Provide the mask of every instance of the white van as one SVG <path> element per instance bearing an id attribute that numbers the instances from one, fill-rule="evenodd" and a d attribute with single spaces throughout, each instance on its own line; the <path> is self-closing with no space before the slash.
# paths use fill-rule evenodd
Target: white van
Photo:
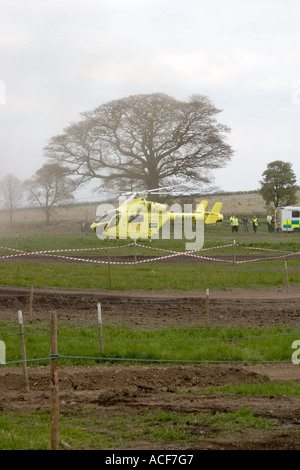
<path id="1" fill-rule="evenodd" d="M 300 207 L 289 206 L 285 207 L 280 207 L 275 210 L 275 228 L 280 231 L 295 232 L 300 230 Z"/>

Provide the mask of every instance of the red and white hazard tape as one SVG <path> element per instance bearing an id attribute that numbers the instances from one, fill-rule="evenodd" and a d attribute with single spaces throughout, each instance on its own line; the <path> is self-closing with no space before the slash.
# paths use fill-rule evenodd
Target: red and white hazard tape
<path id="1" fill-rule="evenodd" d="M 278 259 L 282 259 L 282 258 L 286 259 L 287 257 L 298 256 L 300 255 L 300 252 L 288 252 L 284 254 L 279 256 L 268 257 L 262 258 L 258 258 L 246 260 L 241 260 L 235 261 L 235 264 L 238 264 L 262 261 L 274 260 Z"/>
<path id="2" fill-rule="evenodd" d="M 127 247 L 134 245 L 134 243 L 130 243 L 125 245 L 113 247 L 95 247 L 91 248 L 71 249 L 49 250 L 36 251 L 32 252 L 28 252 L 12 248 L 0 246 L 0 250 L 6 250 L 16 252 L 19 254 L 10 255 L 6 255 L 0 256 L 0 259 L 5 259 L 5 258 L 21 256 L 36 255 L 53 254 L 57 253 L 70 252 L 76 252 L 93 251 L 104 250 L 113 249 L 117 249 Z"/>
<path id="3" fill-rule="evenodd" d="M 0 256 L 0 260 L 24 256 L 46 255 L 73 261 L 87 262 L 95 264 L 116 264 L 125 265 L 139 264 L 162 260 L 179 256 L 190 256 L 201 259 L 224 262 L 232 262 L 229 260 L 221 260 L 204 256 L 194 255 L 193 253 L 201 251 L 205 251 L 213 249 L 233 246 L 232 244 L 208 248 L 183 252 L 177 252 L 173 250 L 163 249 L 140 244 L 136 244 L 136 246 L 170 253 L 172 254 L 168 255 L 151 258 L 135 261 L 109 261 L 79 258 L 68 256 L 63 256 L 56 253 L 71 252 L 77 252 L 99 250 L 115 248 L 121 248 L 119 247 L 101 247 L 95 248 L 75 249 L 45 250 L 32 252 L 28 252 L 6 247 L 0 247 L 2 249 L 19 252 L 17 254 Z M 135 244 L 133 243 L 121 246 L 124 247 L 132 246 Z"/>
<path id="4" fill-rule="evenodd" d="M 229 244 L 227 245 L 216 246 L 214 247 L 203 248 L 196 250 L 190 250 L 183 252 L 179 252 L 182 254 L 188 255 L 187 254 L 196 252 L 201 251 L 205 251 L 223 248 L 234 246 L 234 244 Z M 135 245 L 144 248 L 146 248 L 160 251 L 164 251 L 174 253 L 178 253 L 177 251 L 160 248 L 144 245 L 140 244 L 137 244 Z"/>
<path id="5" fill-rule="evenodd" d="M 183 252 L 179 252 L 172 250 L 165 249 L 139 244 L 132 243 L 114 247 L 102 247 L 78 249 L 43 250 L 41 251 L 29 252 L 7 247 L 0 247 L 0 249 L 16 252 L 16 254 L 0 256 L 0 261 L 2 260 L 25 256 L 33 256 L 38 255 L 55 257 L 73 261 L 86 262 L 96 264 L 132 265 L 146 263 L 168 259 L 173 257 L 186 256 L 209 261 L 237 264 L 247 263 L 251 262 L 272 260 L 290 257 L 293 256 L 298 256 L 300 252 L 285 252 L 278 250 L 265 248 L 247 247 L 245 249 L 269 251 L 283 253 L 281 255 L 264 258 L 258 258 L 246 260 L 222 259 L 194 254 L 198 252 L 229 247 L 236 246 L 236 243 L 232 244 L 218 246 Z M 76 257 L 59 255 L 58 253 L 95 251 L 128 247 L 134 245 L 138 247 L 151 249 L 159 251 L 164 251 L 170 253 L 169 255 L 155 257 L 141 260 L 131 261 L 109 261 L 93 259 L 79 258 Z"/>
<path id="6" fill-rule="evenodd" d="M 251 250 L 266 251 L 279 252 L 284 253 L 291 253 L 291 252 L 284 250 L 279 250 L 267 248 L 253 247 L 249 246 L 244 248 L 247 249 Z"/>

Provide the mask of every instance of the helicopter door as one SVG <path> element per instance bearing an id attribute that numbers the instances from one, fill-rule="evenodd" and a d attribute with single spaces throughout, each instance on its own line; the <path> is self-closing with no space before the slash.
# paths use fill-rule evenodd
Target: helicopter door
<path id="1" fill-rule="evenodd" d="M 105 229 L 106 232 L 108 232 L 110 238 L 118 238 L 119 236 L 119 225 L 121 217 L 121 214 L 118 212 L 113 216 L 107 225 L 107 226 Z"/>
<path id="2" fill-rule="evenodd" d="M 118 214 L 114 216 L 110 221 L 108 225 L 108 228 L 112 228 L 119 225 L 120 217 L 121 219 L 121 214 Z"/>
<path id="3" fill-rule="evenodd" d="M 142 238 L 147 238 L 148 236 L 147 223 L 147 213 L 145 214 L 138 213 L 136 214 L 131 214 L 128 220 L 128 236 L 133 239 Z"/>

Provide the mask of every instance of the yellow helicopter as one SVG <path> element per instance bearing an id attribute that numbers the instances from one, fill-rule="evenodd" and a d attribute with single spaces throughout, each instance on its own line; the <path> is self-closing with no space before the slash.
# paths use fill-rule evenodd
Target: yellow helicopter
<path id="1" fill-rule="evenodd" d="M 197 207 L 195 211 L 182 212 L 179 205 L 175 204 L 171 207 L 161 203 L 150 201 L 140 196 L 145 193 L 136 193 L 123 201 L 117 209 L 113 208 L 104 212 L 101 216 L 97 217 L 90 227 L 93 232 L 95 232 L 100 239 L 148 239 L 157 238 L 160 230 L 168 225 L 171 221 L 176 222 L 189 221 L 190 223 L 199 221 L 206 225 L 223 221 L 223 216 L 220 212 L 223 204 L 222 202 L 216 202 L 212 209 L 208 212 L 206 209 L 208 202 L 203 200 Z M 157 193 L 158 190 L 150 190 L 146 193 Z M 160 190 L 166 188 L 157 188 Z"/>

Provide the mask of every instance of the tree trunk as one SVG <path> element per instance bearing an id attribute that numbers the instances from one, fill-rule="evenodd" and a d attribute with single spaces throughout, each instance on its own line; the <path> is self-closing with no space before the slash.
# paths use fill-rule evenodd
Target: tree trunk
<path id="1" fill-rule="evenodd" d="M 46 225 L 50 225 L 50 209 L 48 206 L 46 209 Z"/>

